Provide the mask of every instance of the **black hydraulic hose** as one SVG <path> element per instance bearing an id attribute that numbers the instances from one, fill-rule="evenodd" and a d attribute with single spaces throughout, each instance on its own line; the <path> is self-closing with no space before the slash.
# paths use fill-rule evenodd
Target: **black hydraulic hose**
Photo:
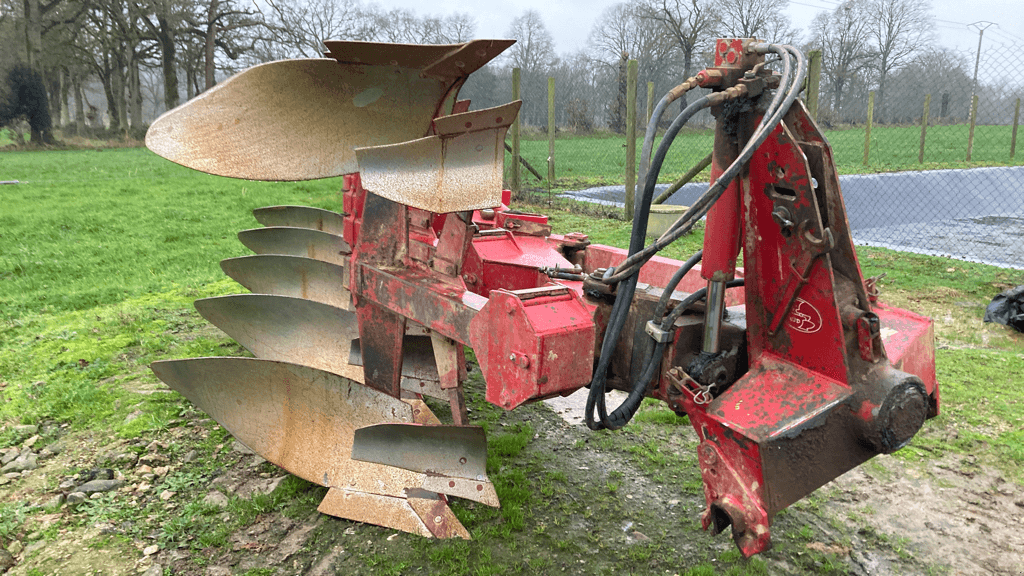
<path id="1" fill-rule="evenodd" d="M 639 252 L 633 253 L 610 275 L 604 279 L 609 283 L 621 282 L 633 273 L 656 253 L 686 233 L 703 217 L 714 203 L 721 197 L 731 180 L 735 178 L 745 163 L 752 157 L 754 152 L 767 138 L 788 111 L 799 92 L 807 71 L 803 56 L 799 54 L 797 75 L 781 105 L 777 110 L 768 110 L 765 115 L 770 120 L 754 134 L 734 161 L 693 205 L 659 239 Z M 791 50 L 798 55 L 799 51 L 787 46 L 770 46 L 783 52 Z"/>
<path id="2" fill-rule="evenodd" d="M 644 369 L 640 376 L 634 383 L 627 398 L 613 414 L 609 415 L 610 424 L 609 428 L 614 429 L 621 428 L 629 421 L 639 408 L 651 382 L 658 372 L 667 342 L 658 342 L 653 350 L 649 350 L 644 359 Z M 688 308 L 706 297 L 707 287 L 700 289 L 684 298 L 662 322 L 661 329 L 665 331 L 670 330 L 678 317 Z M 727 289 L 744 285 L 742 278 L 726 282 Z"/>
<path id="3" fill-rule="evenodd" d="M 637 199 L 629 256 L 617 269 L 609 269 L 602 280 L 608 283 L 619 283 L 617 296 L 602 345 L 601 354 L 590 387 L 586 410 L 587 426 L 595 430 L 607 427 L 615 430 L 626 424 L 639 406 L 646 384 L 641 385 L 642 377 L 634 386 L 633 390 L 641 390 L 640 399 L 634 399 L 634 392 L 610 417 L 606 412 L 604 399 L 607 370 L 634 294 L 640 267 L 656 253 L 689 231 L 721 196 L 729 184 L 753 155 L 754 151 L 763 143 L 788 111 L 799 92 L 806 75 L 806 67 L 802 54 L 791 46 L 763 45 L 762 50 L 776 53 L 783 57 L 784 63 L 790 54 L 797 55 L 797 74 L 782 103 L 777 109 L 770 109 L 764 114 L 769 118 L 755 133 L 730 165 L 691 208 L 656 241 L 642 250 L 637 246 L 642 244 L 646 232 L 650 202 L 656 180 L 668 148 L 681 127 L 689 118 L 687 113 L 695 104 L 702 103 L 701 108 L 708 104 L 708 98 L 704 97 L 685 109 L 666 133 L 649 170 L 645 172 L 643 192 Z M 677 306 L 669 316 L 673 321 L 686 308 Z M 596 406 L 600 422 L 594 420 L 593 411 Z M 648 366 L 644 374 L 653 369 Z"/>
<path id="4" fill-rule="evenodd" d="M 654 141 L 657 133 L 657 128 L 668 105 L 686 94 L 689 90 L 699 84 L 695 77 L 691 77 L 681 84 L 668 92 L 661 98 L 652 113 L 646 129 L 641 151 L 640 162 L 638 172 L 640 179 L 637 187 L 642 190 L 645 186 L 648 175 L 648 169 Z M 639 206 L 638 195 L 634 199 L 634 211 Z"/>
<path id="5" fill-rule="evenodd" d="M 628 315 L 628 310 L 633 298 L 638 277 L 634 275 L 618 285 L 616 297 L 605 333 L 598 362 L 590 386 L 586 408 L 586 420 L 588 427 L 595 430 L 608 427 L 608 423 L 621 421 L 623 415 L 620 411 L 626 406 L 620 406 L 613 414 L 615 418 L 609 419 L 604 399 L 607 373 L 619 336 Z M 649 216 L 650 203 L 653 197 L 655 178 L 646 180 L 637 208 L 634 212 L 634 219 L 629 248 L 629 255 L 639 251 L 644 245 Z M 680 113 L 666 132 L 652 162 L 652 173 L 658 173 L 668 150 L 682 126 L 696 113 L 710 104 L 709 98 L 705 96 L 692 103 Z M 623 424 L 630 419 L 633 413 L 628 413 Z M 598 419 L 593 418 L 596 407 Z"/>
<path id="6" fill-rule="evenodd" d="M 695 265 L 701 261 L 703 254 L 703 250 L 698 250 L 695 254 L 682 265 L 675 273 L 665 287 L 657 305 L 652 320 L 657 321 L 663 317 L 665 313 L 672 294 L 679 283 L 683 278 Z"/>

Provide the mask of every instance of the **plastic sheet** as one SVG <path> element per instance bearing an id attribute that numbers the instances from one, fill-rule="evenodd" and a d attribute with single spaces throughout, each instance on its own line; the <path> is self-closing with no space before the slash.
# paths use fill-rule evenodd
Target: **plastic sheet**
<path id="1" fill-rule="evenodd" d="M 1005 291 L 994 297 L 986 309 L 983 321 L 1004 324 L 1024 333 L 1024 284 Z"/>

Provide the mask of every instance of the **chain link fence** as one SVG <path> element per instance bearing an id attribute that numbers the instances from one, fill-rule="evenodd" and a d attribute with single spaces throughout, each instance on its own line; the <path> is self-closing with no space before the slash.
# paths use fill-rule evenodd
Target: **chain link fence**
<path id="1" fill-rule="evenodd" d="M 944 48 L 928 49 L 884 77 L 868 66 L 839 75 L 826 61 L 819 77 L 810 81 L 809 105 L 834 150 L 850 221 L 856 242 L 918 253 L 946 256 L 1024 269 L 1024 151 L 1018 151 L 1018 128 L 1024 96 L 1024 56 L 1015 45 L 987 42 L 978 53 L 964 53 Z M 543 83 L 522 84 L 523 109 L 519 143 L 521 157 L 533 169 L 521 168 L 520 188 L 559 191 L 589 201 L 622 205 L 627 177 L 625 122 L 632 95 L 621 72 L 595 70 L 588 81 L 555 86 L 551 95 Z M 707 111 L 691 120 L 677 139 L 662 174 L 658 190 L 663 190 L 706 157 L 713 145 L 713 119 Z M 678 72 L 669 78 L 637 83 L 636 92 L 637 137 L 641 140 L 651 105 L 683 77 Z M 667 203 L 685 204 L 705 189 L 703 185 L 688 184 Z M 506 180 L 513 185 L 511 154 L 506 157 Z M 666 117 L 671 119 L 679 109 L 675 103 Z M 708 180 L 706 169 L 695 180 Z"/>

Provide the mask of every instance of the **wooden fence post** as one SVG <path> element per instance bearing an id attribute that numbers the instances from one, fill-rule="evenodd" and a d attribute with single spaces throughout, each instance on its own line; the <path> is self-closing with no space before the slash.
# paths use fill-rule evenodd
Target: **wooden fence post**
<path id="1" fill-rule="evenodd" d="M 863 158 L 863 165 L 866 166 L 869 164 L 870 140 L 873 118 L 873 113 L 875 92 L 870 90 L 868 102 L 866 129 Z"/>
<path id="2" fill-rule="evenodd" d="M 646 120 L 645 129 L 650 122 L 653 113 L 654 97 L 654 82 L 648 82 L 647 87 Z"/>
<path id="3" fill-rule="evenodd" d="M 632 221 L 636 178 L 636 120 L 637 78 L 638 64 L 636 60 L 629 60 L 627 64 L 626 125 L 625 200 L 625 216 L 627 221 Z"/>
<path id="4" fill-rule="evenodd" d="M 978 96 L 974 95 L 972 98 L 972 102 L 970 116 L 970 120 L 968 144 L 967 148 L 966 161 L 970 162 L 972 158 L 972 154 L 976 122 L 978 102 Z"/>
<path id="5" fill-rule="evenodd" d="M 930 103 L 931 94 L 926 94 L 923 107 L 922 125 L 921 130 L 919 154 L 919 163 L 923 163 L 926 138 L 926 132 L 929 121 Z"/>
<path id="6" fill-rule="evenodd" d="M 807 92 L 806 105 L 811 118 L 816 121 L 818 113 L 820 82 L 822 59 L 822 54 L 821 50 L 813 50 L 808 52 L 809 62 L 809 68 L 807 80 Z"/>
<path id="7" fill-rule="evenodd" d="M 1018 128 L 1019 120 L 1021 99 L 1019 97 L 1016 101 L 1011 140 L 1010 157 L 1011 160 L 1015 157 L 1015 152 Z"/>
<path id="8" fill-rule="evenodd" d="M 548 130 L 549 142 L 548 171 L 548 186 L 553 185 L 555 178 L 555 132 L 556 128 L 555 115 L 555 77 L 548 77 Z"/>
<path id="9" fill-rule="evenodd" d="M 511 127 L 512 147 L 512 170 L 510 178 L 510 189 L 517 194 L 520 190 L 520 169 L 519 165 L 520 157 L 520 117 L 518 114 Z M 512 101 L 520 99 L 521 68 L 513 68 L 512 73 Z"/>

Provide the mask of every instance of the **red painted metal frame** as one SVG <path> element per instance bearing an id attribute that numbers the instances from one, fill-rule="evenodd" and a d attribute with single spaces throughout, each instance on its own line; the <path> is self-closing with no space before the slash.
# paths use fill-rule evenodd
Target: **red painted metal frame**
<path id="1" fill-rule="evenodd" d="M 662 374 L 648 393 L 687 413 L 700 440 L 699 459 L 707 504 L 702 525 L 720 531 L 729 526 L 741 551 L 748 556 L 771 547 L 769 524 L 776 512 L 877 453 L 897 450 L 938 407 L 931 321 L 912 313 L 878 304 L 865 287 L 853 245 L 829 145 L 798 102 L 751 159 L 747 173 L 735 181 L 707 218 L 705 262 L 690 272 L 676 289 L 687 294 L 703 287 L 707 279 L 722 280 L 745 275 L 746 288 L 727 291 L 726 305 L 746 307 L 746 364 L 738 380 L 707 404 L 695 401 L 696 383 L 671 360 L 687 352 L 672 343 L 662 360 Z M 345 240 L 353 247 L 347 280 L 358 314 L 367 384 L 396 396 L 400 393 L 401 345 L 407 320 L 474 349 L 487 384 L 486 400 L 507 409 L 551 395 L 567 393 L 589 384 L 610 308 L 606 300 L 585 295 L 581 280 L 550 280 L 543 268 L 586 274 L 616 265 L 627 256 L 623 249 L 591 245 L 584 234 L 552 235 L 545 216 L 510 212 L 506 190 L 501 207 L 462 214 L 433 214 L 399 205 L 363 190 L 357 174 L 345 177 Z M 725 85 L 747 61 L 742 43 L 720 41 L 717 54 L 726 73 L 709 76 L 709 84 Z M 663 287 L 682 262 L 654 256 L 640 271 L 640 283 Z M 713 175 L 721 174 L 743 143 L 724 132 L 719 121 Z M 695 321 L 689 317 L 678 320 L 676 338 L 697 350 L 685 332 Z M 750 114 L 734 122 L 740 135 L 749 134 L 760 117 Z M 629 382 L 630 362 L 614 362 L 612 380 Z M 625 330 L 619 347 L 628 353 L 637 342 L 635 330 Z M 738 250 L 743 249 L 745 270 L 736 269 Z"/>

